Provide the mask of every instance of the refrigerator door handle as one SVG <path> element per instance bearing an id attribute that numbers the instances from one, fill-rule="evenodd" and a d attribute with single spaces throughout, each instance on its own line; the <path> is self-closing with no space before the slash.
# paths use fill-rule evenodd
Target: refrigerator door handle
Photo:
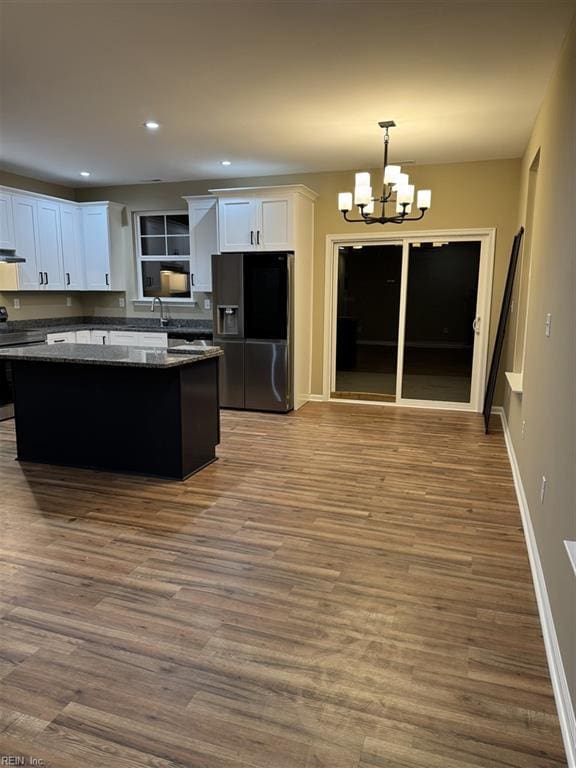
<path id="1" fill-rule="evenodd" d="M 250 232 L 250 241 L 251 245 L 254 245 L 254 233 L 252 229 Z"/>

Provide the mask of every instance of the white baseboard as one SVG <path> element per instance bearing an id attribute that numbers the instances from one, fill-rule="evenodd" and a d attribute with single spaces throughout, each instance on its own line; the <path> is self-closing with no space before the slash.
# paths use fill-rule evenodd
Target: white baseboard
<path id="1" fill-rule="evenodd" d="M 525 539 L 528 551 L 533 581 L 544 640 L 548 664 L 569 768 L 576 768 L 576 714 L 573 707 L 560 651 L 536 540 L 526 497 L 523 486 L 506 416 L 503 407 L 494 407 L 491 412 L 500 416 L 502 422 L 505 440 L 512 471 L 517 498 L 520 509 Z"/>
<path id="2" fill-rule="evenodd" d="M 318 394 L 309 394 L 307 400 L 313 402 L 322 402 L 326 399 L 324 395 Z"/>

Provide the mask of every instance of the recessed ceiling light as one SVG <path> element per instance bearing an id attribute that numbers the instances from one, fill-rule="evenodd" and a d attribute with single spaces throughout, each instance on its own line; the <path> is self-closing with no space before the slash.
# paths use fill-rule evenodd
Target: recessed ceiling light
<path id="1" fill-rule="evenodd" d="M 230 166 L 232 164 L 231 161 L 227 160 L 222 160 L 221 163 L 222 166 Z"/>
<path id="2" fill-rule="evenodd" d="M 158 122 L 151 120 L 144 122 L 144 126 L 148 129 L 151 130 L 155 130 L 159 128 L 161 126 Z"/>
<path id="3" fill-rule="evenodd" d="M 92 174 L 90 172 L 86 171 L 81 171 L 80 174 L 83 177 L 88 177 Z"/>

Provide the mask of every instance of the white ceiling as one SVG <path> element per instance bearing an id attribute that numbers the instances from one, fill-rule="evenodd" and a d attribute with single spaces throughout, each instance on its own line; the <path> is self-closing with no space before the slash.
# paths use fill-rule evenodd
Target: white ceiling
<path id="1" fill-rule="evenodd" d="M 380 0 L 268 0 L 264 2 L 201 0 L 187 2 L 124 0 L 41 2 L 0 0 L 1 25 L 0 162 L 5 169 L 76 186 L 137 182 L 151 179 L 174 180 L 233 177 L 368 167 L 381 163 L 381 134 L 377 121 L 394 118 L 398 124 L 391 142 L 393 159 L 428 163 L 515 157 L 521 155 L 576 5 L 574 0 L 493 0 L 396 1 Z M 152 134 L 141 126 L 150 117 L 160 121 L 162 129 Z M 87 183 L 78 176 L 83 168 L 93 172 Z M 219 164 L 224 158 L 234 161 L 228 169 Z"/>

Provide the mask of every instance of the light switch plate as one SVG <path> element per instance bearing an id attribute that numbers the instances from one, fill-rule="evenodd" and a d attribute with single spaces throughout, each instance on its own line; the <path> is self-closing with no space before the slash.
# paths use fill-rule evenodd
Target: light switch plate
<path id="1" fill-rule="evenodd" d="M 14 309 L 20 309 L 21 307 L 20 299 L 18 298 L 14 298 L 13 303 Z"/>
<path id="2" fill-rule="evenodd" d="M 120 309 L 125 307 L 125 298 L 123 297 L 119 297 L 119 301 L 118 299 Z"/>
<path id="3" fill-rule="evenodd" d="M 66 299 L 66 305 L 67 307 L 71 307 L 72 305 L 72 298 L 69 296 L 67 296 Z"/>
<path id="4" fill-rule="evenodd" d="M 550 337 L 551 333 L 551 313 L 547 313 L 546 315 L 545 328 L 545 333 L 546 337 Z"/>
<path id="5" fill-rule="evenodd" d="M 205 299 L 204 302 L 204 309 L 206 310 L 210 310 L 211 308 L 211 300 L 209 299 Z"/>

